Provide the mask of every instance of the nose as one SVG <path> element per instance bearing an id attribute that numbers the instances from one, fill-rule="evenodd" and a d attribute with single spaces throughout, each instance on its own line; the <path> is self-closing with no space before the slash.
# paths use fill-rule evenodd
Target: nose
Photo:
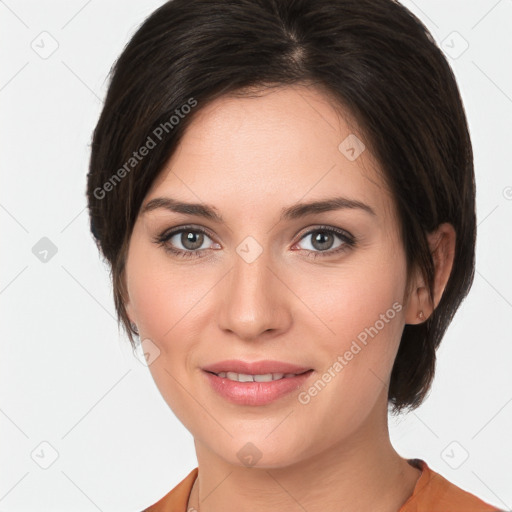
<path id="1" fill-rule="evenodd" d="M 241 339 L 246 340 L 268 339 L 283 333 L 290 327 L 292 320 L 290 305 L 293 294 L 278 276 L 279 270 L 264 251 L 252 261 L 243 252 L 235 254 L 232 269 L 224 279 L 219 291 L 220 307 L 218 311 L 218 325 L 222 330 L 231 332 Z"/>

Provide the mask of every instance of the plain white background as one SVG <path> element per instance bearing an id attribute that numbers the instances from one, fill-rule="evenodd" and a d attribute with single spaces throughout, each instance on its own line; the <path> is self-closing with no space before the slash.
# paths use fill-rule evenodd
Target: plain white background
<path id="1" fill-rule="evenodd" d="M 0 468 L 0 511 L 139 511 L 164 495 L 196 466 L 193 440 L 162 399 L 146 367 L 133 356 L 126 336 L 118 334 L 108 270 L 101 260 L 89 232 L 85 193 L 91 135 L 101 110 L 109 69 L 139 25 L 163 1 L 63 0 L 51 2 L 0 0 L 0 46 L 1 156 L 0 220 L 1 226 L 0 302 L 2 313 L 0 422 L 2 445 Z M 512 4 L 510 0 L 451 1 L 403 0 L 403 4 L 423 20 L 446 54 L 458 80 L 469 121 L 475 153 L 478 223 L 477 270 L 472 291 L 455 317 L 438 352 L 437 374 L 430 396 L 417 411 L 390 421 L 392 440 L 401 456 L 423 458 L 431 467 L 456 484 L 501 508 L 512 510 L 512 448 L 509 435 L 512 430 L 512 336 L 509 328 L 512 317 L 512 237 L 512 175 L 510 163 L 512 106 L 511 36 Z M 46 261 L 41 261 L 41 246 L 46 251 Z"/>

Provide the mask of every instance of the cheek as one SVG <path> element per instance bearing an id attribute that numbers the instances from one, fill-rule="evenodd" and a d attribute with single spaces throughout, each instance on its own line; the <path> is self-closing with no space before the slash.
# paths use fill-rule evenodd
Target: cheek
<path id="1" fill-rule="evenodd" d="M 173 339 L 183 326 L 188 325 L 196 313 L 196 309 L 201 306 L 201 298 L 208 292 L 207 279 L 201 278 L 198 271 L 194 269 L 194 265 L 184 263 L 183 265 L 172 263 L 162 248 L 154 248 L 134 247 L 127 265 L 127 281 L 131 304 L 137 318 L 141 334 L 155 341 L 161 349 L 166 350 L 167 341 Z"/>
<path id="2" fill-rule="evenodd" d="M 365 337 L 370 337 L 369 330 L 374 334 L 377 328 L 379 338 L 386 338 L 391 342 L 401 335 L 404 306 L 401 302 L 405 283 L 405 270 L 401 265 L 401 259 L 397 257 L 386 257 L 385 251 L 371 251 L 364 257 L 351 260 L 337 268 L 320 268 L 311 273 L 305 272 L 293 279 L 295 291 L 313 314 L 302 315 L 305 329 L 310 324 L 321 322 L 321 330 L 324 334 L 323 338 L 330 350 L 341 351 L 348 348 L 352 340 L 359 339 L 364 343 Z"/>
<path id="3" fill-rule="evenodd" d="M 141 340 L 148 339 L 157 346 L 158 355 L 148 367 L 153 379 L 163 398 L 187 429 L 193 429 L 199 420 L 207 422 L 209 418 L 200 416 L 204 413 L 200 407 L 194 408 L 195 401 L 190 398 L 190 393 L 189 378 L 193 367 L 190 355 L 193 351 L 198 337 L 196 318 L 200 314 L 204 303 L 200 300 L 208 292 L 207 279 L 200 279 L 197 271 L 187 270 L 186 266 L 171 265 L 164 255 L 156 255 L 149 252 L 133 250 L 127 265 L 129 291 L 133 307 L 138 321 Z"/>
<path id="4" fill-rule="evenodd" d="M 323 331 L 327 334 L 318 340 L 318 353 L 323 365 L 320 378 L 326 385 L 319 383 L 318 388 L 325 399 L 310 398 L 317 408 L 334 406 L 335 410 L 351 411 L 353 424 L 372 407 L 389 379 L 403 329 L 404 306 L 401 302 L 405 280 L 405 271 L 401 255 L 387 255 L 385 247 L 380 251 L 368 252 L 366 257 L 338 268 L 319 272 L 314 281 L 317 286 L 313 287 L 311 278 L 301 278 L 301 292 L 313 311 L 318 311 L 324 324 Z M 308 329 L 307 322 L 301 327 Z M 320 293 L 327 288 L 328 293 Z"/>
<path id="5" fill-rule="evenodd" d="M 344 299 L 346 325 L 349 329 L 344 329 L 342 324 L 338 321 L 338 328 L 341 332 L 345 332 L 349 337 L 343 336 L 345 348 L 346 358 L 355 361 L 354 370 L 359 366 L 362 373 L 374 372 L 377 379 L 386 380 L 390 371 L 397 351 L 403 328 L 404 305 L 401 303 L 404 275 L 400 266 L 400 261 L 393 261 L 384 258 L 364 267 L 364 273 L 359 273 L 359 279 L 350 282 L 350 300 Z"/>
<path id="6" fill-rule="evenodd" d="M 143 266 L 134 264 L 131 270 L 133 278 L 129 282 L 129 290 L 133 308 L 136 312 L 139 325 L 139 330 L 144 336 L 156 341 L 162 339 L 167 331 L 172 328 L 176 321 L 175 317 L 179 314 L 180 305 L 179 296 L 174 289 L 176 285 L 170 277 L 153 265 L 149 264 Z"/>

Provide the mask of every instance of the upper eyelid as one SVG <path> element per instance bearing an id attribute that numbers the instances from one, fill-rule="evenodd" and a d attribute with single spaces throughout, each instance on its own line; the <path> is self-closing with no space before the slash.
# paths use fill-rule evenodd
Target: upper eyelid
<path id="1" fill-rule="evenodd" d="M 168 230 L 164 230 L 160 236 L 162 238 L 168 239 L 169 238 L 185 231 L 189 231 L 193 232 L 196 231 L 207 235 L 209 238 L 214 239 L 215 237 L 210 233 L 208 229 L 202 227 L 188 226 L 173 228 Z"/>
<path id="2" fill-rule="evenodd" d="M 354 236 L 350 232 L 345 229 L 333 226 L 323 225 L 318 225 L 315 227 L 309 227 L 304 229 L 306 230 L 302 233 L 301 238 L 306 235 L 308 235 L 316 231 L 328 231 L 341 236 L 345 235 L 347 238 L 354 239 Z"/>

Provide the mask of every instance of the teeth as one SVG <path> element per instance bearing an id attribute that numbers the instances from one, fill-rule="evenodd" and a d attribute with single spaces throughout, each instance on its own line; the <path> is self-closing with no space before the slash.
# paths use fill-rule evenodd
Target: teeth
<path id="1" fill-rule="evenodd" d="M 241 382 L 269 382 L 273 380 L 278 380 L 284 378 L 296 377 L 296 374 L 290 373 L 285 374 L 283 373 L 274 373 L 253 375 L 249 374 L 239 374 L 235 372 L 221 372 L 216 375 L 222 378 L 227 378 L 230 380 Z"/>

